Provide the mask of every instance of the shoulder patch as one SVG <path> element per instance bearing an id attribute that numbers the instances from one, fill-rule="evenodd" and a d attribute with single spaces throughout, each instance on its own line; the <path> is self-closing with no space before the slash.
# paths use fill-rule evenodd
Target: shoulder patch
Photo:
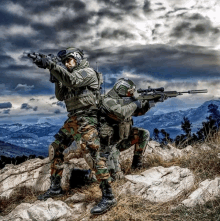
<path id="1" fill-rule="evenodd" d="M 87 73 L 84 69 L 81 73 L 81 75 L 84 77 L 82 78 L 86 78 L 88 74 Z"/>

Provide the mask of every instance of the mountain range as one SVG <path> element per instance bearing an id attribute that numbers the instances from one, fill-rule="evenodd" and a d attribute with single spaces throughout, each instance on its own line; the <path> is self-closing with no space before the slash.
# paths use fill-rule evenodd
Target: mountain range
<path id="1" fill-rule="evenodd" d="M 55 140 L 53 136 L 57 133 L 67 117 L 63 117 L 59 118 L 54 116 L 55 117 L 49 117 L 43 118 L 39 120 L 35 123 L 28 124 L 26 123 L 0 124 L 0 155 L 2 155 L 14 157 L 20 155 L 28 155 L 32 154 L 44 156 L 48 156 L 48 145 Z M 152 110 L 142 116 L 134 117 L 134 126 L 144 128 L 150 131 L 151 137 L 153 133 L 154 128 L 160 129 L 165 129 L 169 133 L 171 138 L 174 138 L 178 135 L 182 133 L 181 126 L 181 122 L 184 116 L 188 118 L 192 124 L 192 132 L 196 132 L 202 125 L 202 122 L 206 121 L 206 117 L 209 116 L 208 109 L 208 104 L 214 104 L 220 107 L 220 100 L 212 100 L 204 103 L 197 108 L 193 108 L 182 111 L 171 112 L 164 114 L 155 114 Z"/>

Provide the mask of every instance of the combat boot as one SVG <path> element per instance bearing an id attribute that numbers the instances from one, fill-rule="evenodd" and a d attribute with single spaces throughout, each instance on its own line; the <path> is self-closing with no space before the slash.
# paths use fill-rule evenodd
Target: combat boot
<path id="1" fill-rule="evenodd" d="M 49 189 L 43 194 L 38 196 L 37 199 L 40 200 L 45 200 L 49 198 L 51 198 L 55 196 L 59 196 L 63 194 L 63 191 L 60 184 L 61 184 L 61 177 L 58 176 L 54 177 L 56 176 L 52 176 L 50 177 L 51 181 L 51 185 Z"/>
<path id="2" fill-rule="evenodd" d="M 112 207 L 116 205 L 117 203 L 116 198 L 115 200 L 114 196 L 112 192 L 112 189 L 109 183 L 105 180 L 100 184 L 100 188 L 102 192 L 102 198 L 100 202 L 90 210 L 91 214 L 97 215 L 102 214 Z"/>
<path id="3" fill-rule="evenodd" d="M 143 156 L 141 155 L 135 155 L 133 156 L 132 167 L 131 165 L 132 169 L 137 169 L 138 167 L 138 169 L 142 168 L 143 164 Z"/>

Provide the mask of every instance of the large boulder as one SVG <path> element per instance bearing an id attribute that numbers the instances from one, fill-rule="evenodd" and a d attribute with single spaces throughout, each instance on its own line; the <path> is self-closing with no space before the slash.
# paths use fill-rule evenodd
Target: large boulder
<path id="1" fill-rule="evenodd" d="M 36 190 L 39 191 L 44 191 L 49 188 L 50 184 L 49 177 L 49 172 L 50 168 L 49 159 L 47 158 L 43 160 L 39 159 L 35 158 L 37 159 L 32 159 L 18 165 L 7 164 L 1 171 L 0 169 L 0 197 L 10 197 L 13 193 L 16 188 L 21 186 L 32 187 Z"/>
<path id="2" fill-rule="evenodd" d="M 190 196 L 181 203 L 181 205 L 183 205 L 187 207 L 193 207 L 199 204 L 200 205 L 202 205 L 209 201 L 214 200 L 220 197 L 220 177 L 218 177 L 213 180 L 208 180 L 208 179 L 200 183 L 199 188 L 194 191 Z"/>
<path id="3" fill-rule="evenodd" d="M 0 198 L 4 197 L 9 198 L 14 192 L 16 188 L 24 186 L 33 188 L 36 191 L 46 191 L 50 186 L 50 163 L 49 158 L 43 159 L 35 158 L 37 159 L 32 159 L 18 165 L 8 164 L 0 171 Z M 68 188 L 71 171 L 74 168 L 84 169 L 88 169 L 88 165 L 83 158 L 78 159 L 72 159 L 68 162 L 63 165 L 64 168 L 62 182 L 62 186 L 64 189 Z"/>
<path id="4" fill-rule="evenodd" d="M 175 199 L 184 192 L 190 190 L 194 185 L 194 175 L 190 170 L 185 168 L 181 168 L 177 166 L 173 166 L 168 168 L 160 167 L 155 167 L 150 169 L 143 172 L 139 175 L 128 175 L 124 177 L 129 181 L 123 185 L 121 190 L 122 194 L 128 194 L 136 196 L 140 196 L 152 202 L 167 202 Z"/>
<path id="5" fill-rule="evenodd" d="M 65 218 L 72 217 L 72 221 L 73 220 L 79 217 L 82 213 L 83 209 L 76 205 L 77 208 L 71 208 L 65 203 L 61 201 L 60 200 L 56 201 L 50 198 L 46 201 L 36 201 L 32 204 L 28 203 L 23 203 L 18 206 L 10 213 L 6 216 L 0 216 L 0 220 L 5 221 L 13 220 L 14 221 L 34 221 L 32 220 L 43 221 L 58 220 L 62 218 Z"/>
<path id="6" fill-rule="evenodd" d="M 160 144 L 158 142 L 154 141 L 150 141 L 147 146 L 145 150 L 145 151 L 144 155 L 147 156 L 154 157 L 158 157 L 162 159 L 164 161 L 170 161 L 175 158 L 182 157 L 184 154 L 181 150 L 174 147 L 170 144 L 167 145 L 162 148 Z"/>

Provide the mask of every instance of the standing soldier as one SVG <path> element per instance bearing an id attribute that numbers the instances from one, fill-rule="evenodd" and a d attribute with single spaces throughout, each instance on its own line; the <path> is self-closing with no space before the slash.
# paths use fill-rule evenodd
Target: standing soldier
<path id="1" fill-rule="evenodd" d="M 116 204 L 116 200 L 114 197 L 110 184 L 110 176 L 106 164 L 106 158 L 101 156 L 99 151 L 100 145 L 97 129 L 97 112 L 98 110 L 97 105 L 99 101 L 99 92 L 101 81 L 99 74 L 92 69 L 86 59 L 83 59 L 83 53 L 81 50 L 74 48 L 68 48 L 65 50 L 60 51 L 57 55 L 65 66 L 67 70 L 53 61 L 43 56 L 37 58 L 34 62 L 38 67 L 49 69 L 52 76 L 57 79 L 55 86 L 55 94 L 57 99 L 65 102 L 68 113 L 69 111 L 68 117 L 63 126 L 55 136 L 55 141 L 49 145 L 49 158 L 51 161 L 51 186 L 46 192 L 38 197 L 39 200 L 44 200 L 48 198 L 62 194 L 61 181 L 63 170 L 63 165 L 64 159 L 63 152 L 74 140 L 77 141 L 81 140 L 81 148 L 84 153 L 89 153 L 93 162 L 93 170 L 95 170 L 97 179 L 100 183 L 100 187 L 102 192 L 102 199 L 99 204 L 92 209 L 90 213 L 99 214 L 103 213 Z"/>

